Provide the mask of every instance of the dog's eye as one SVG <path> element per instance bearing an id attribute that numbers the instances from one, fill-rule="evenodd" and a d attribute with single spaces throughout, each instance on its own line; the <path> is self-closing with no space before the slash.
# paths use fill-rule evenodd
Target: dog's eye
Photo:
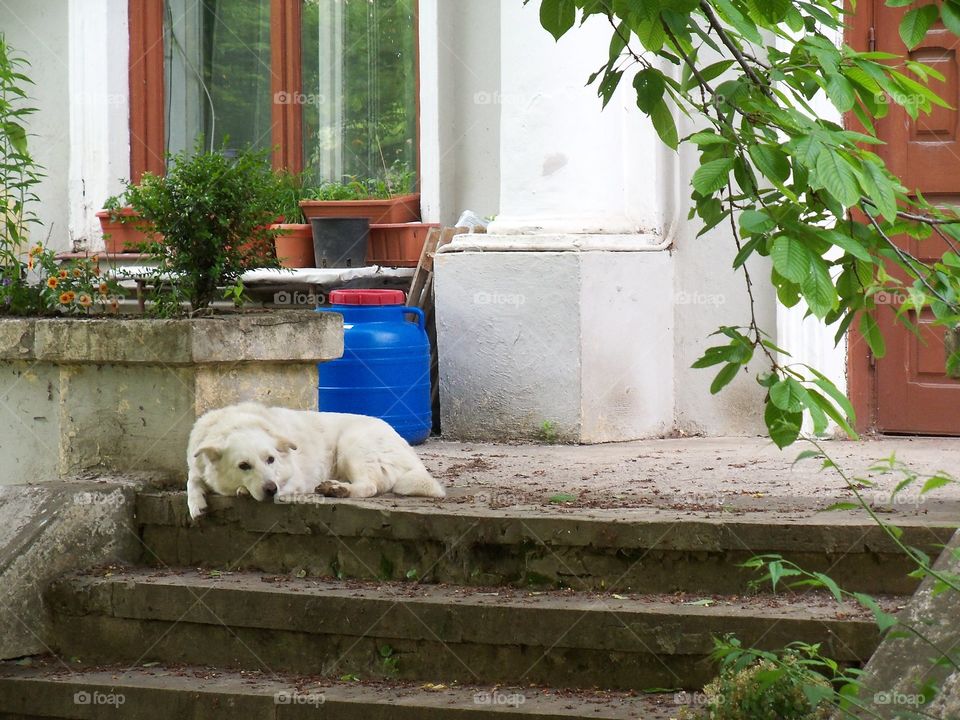
<path id="1" fill-rule="evenodd" d="M 269 456 L 267 459 L 267 463 L 269 464 L 273 464 L 275 461 L 275 460 L 274 456 Z"/>
<path id="2" fill-rule="evenodd" d="M 250 463 L 246 462 L 241 462 L 238 466 L 240 470 L 244 471 L 248 471 L 252 469 L 252 467 Z"/>

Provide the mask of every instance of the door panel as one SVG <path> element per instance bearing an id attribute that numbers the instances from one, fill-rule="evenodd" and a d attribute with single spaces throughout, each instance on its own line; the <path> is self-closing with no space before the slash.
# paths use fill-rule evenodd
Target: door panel
<path id="1" fill-rule="evenodd" d="M 944 328 L 933 326 L 930 311 L 909 318 L 918 326 L 919 337 L 895 321 L 896 297 L 892 295 L 878 312 L 878 319 L 886 339 L 887 355 L 876 362 L 876 429 L 887 432 L 960 435 L 960 382 L 945 377 Z M 930 201 L 944 208 L 960 208 L 960 117 L 956 110 L 937 107 L 931 114 L 919 116 L 914 122 L 900 106 L 891 104 L 889 116 L 877 123 L 878 136 L 887 144 L 877 147 L 877 152 L 908 189 L 921 192 Z M 908 54 L 911 59 L 930 65 L 944 75 L 944 82 L 931 80 L 931 87 L 954 107 L 960 107 L 960 40 L 938 22 L 918 47 Z M 877 50 L 906 55 L 907 51 L 899 35 L 899 23 L 907 11 L 926 2 L 902 8 L 887 8 L 881 0 L 874 0 L 872 11 Z M 928 261 L 939 257 L 949 248 L 935 235 L 924 241 L 898 237 L 898 245 L 922 260 Z"/>

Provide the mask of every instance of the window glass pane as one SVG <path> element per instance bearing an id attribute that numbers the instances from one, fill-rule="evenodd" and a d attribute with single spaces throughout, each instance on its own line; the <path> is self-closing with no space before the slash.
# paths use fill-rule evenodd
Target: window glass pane
<path id="1" fill-rule="evenodd" d="M 226 139 L 229 149 L 248 147 L 267 148 L 271 147 L 271 107 L 270 0 L 165 0 L 165 61 L 166 145 L 169 153 L 192 148 L 197 137 L 202 134 L 208 148 L 220 148 Z"/>
<path id="2" fill-rule="evenodd" d="M 304 95 L 299 99 L 303 104 L 304 168 L 312 181 L 377 178 L 383 178 L 388 169 L 416 171 L 417 154 L 416 97 L 417 92 L 415 47 L 416 33 L 415 0 L 304 0 L 302 48 Z"/>

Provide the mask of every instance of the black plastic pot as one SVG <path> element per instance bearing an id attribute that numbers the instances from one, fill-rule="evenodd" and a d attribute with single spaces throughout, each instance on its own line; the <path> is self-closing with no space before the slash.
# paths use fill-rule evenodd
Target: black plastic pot
<path id="1" fill-rule="evenodd" d="M 316 266 L 320 268 L 351 268 L 364 266 L 369 242 L 370 224 L 368 218 L 312 218 L 311 223 L 315 253 Z"/>

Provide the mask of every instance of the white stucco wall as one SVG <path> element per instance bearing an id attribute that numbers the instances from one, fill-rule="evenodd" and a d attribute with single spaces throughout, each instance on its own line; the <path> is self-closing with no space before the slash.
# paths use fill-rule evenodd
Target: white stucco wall
<path id="1" fill-rule="evenodd" d="M 31 239 L 46 241 L 49 237 L 49 247 L 60 250 L 69 248 L 69 209 L 66 199 L 68 194 L 69 138 L 69 59 L 68 0 L 5 0 L 0 6 L 0 29 L 9 44 L 32 64 L 26 73 L 35 83 L 27 88 L 31 98 L 31 105 L 39 111 L 29 119 L 29 146 L 36 161 L 44 168 L 45 176 L 37 188 L 39 200 L 34 209 L 42 224 L 31 228 Z"/>

